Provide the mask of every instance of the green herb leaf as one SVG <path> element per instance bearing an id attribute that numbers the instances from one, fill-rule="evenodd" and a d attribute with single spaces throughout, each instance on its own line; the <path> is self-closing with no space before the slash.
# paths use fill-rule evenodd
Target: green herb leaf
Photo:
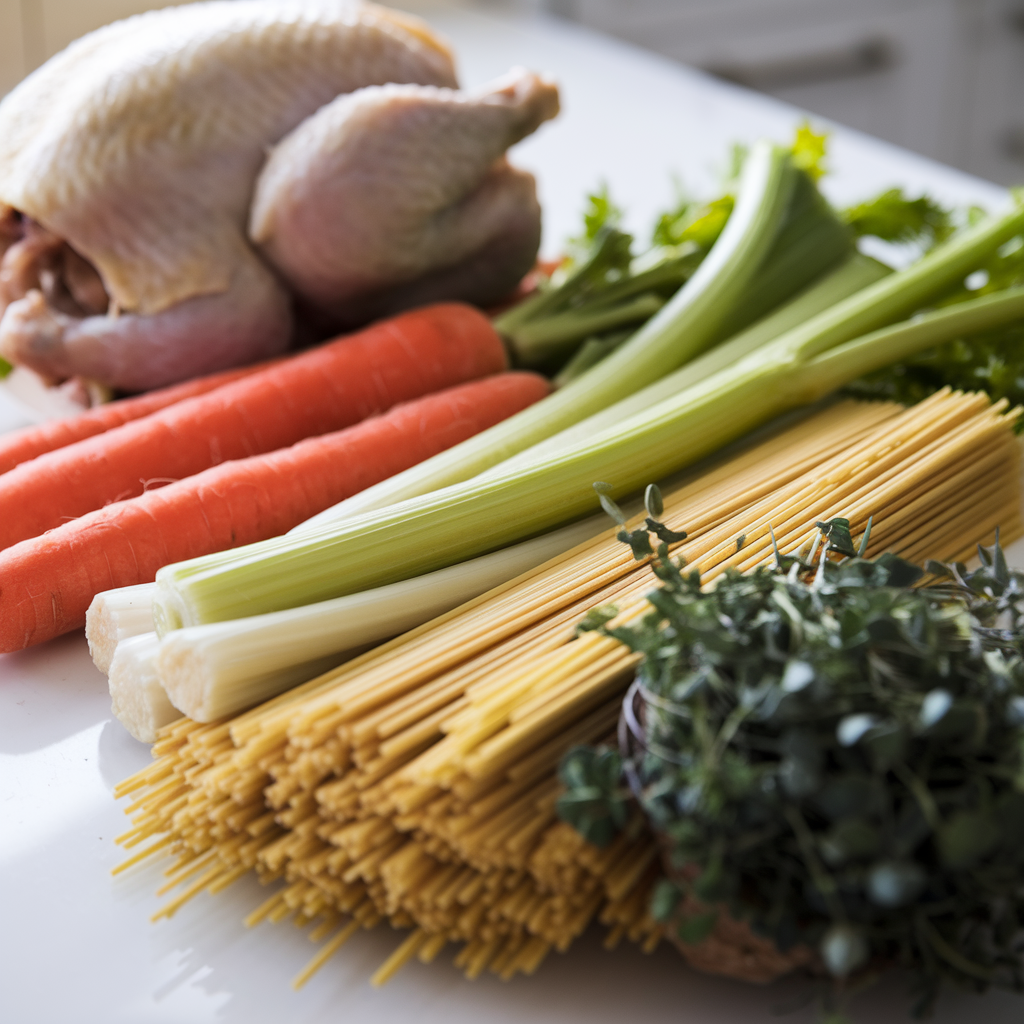
<path id="1" fill-rule="evenodd" d="M 708 937 L 714 929 L 718 916 L 718 911 L 711 911 L 690 917 L 681 922 L 677 929 L 677 935 L 682 942 L 690 944 L 698 944 Z"/>
<path id="2" fill-rule="evenodd" d="M 649 484 L 645 491 L 644 502 L 648 516 L 655 520 L 660 520 L 664 510 L 663 498 L 660 489 L 656 484 Z"/>
<path id="3" fill-rule="evenodd" d="M 614 605 L 605 605 L 590 610 L 576 626 L 577 634 L 599 629 L 618 615 L 618 608 Z"/>
<path id="4" fill-rule="evenodd" d="M 858 236 L 870 235 L 886 241 L 900 244 L 917 243 L 928 249 L 948 238 L 954 231 L 952 212 L 925 196 L 909 200 L 901 188 L 892 188 L 870 200 L 849 208 L 843 212 L 843 218 Z"/>
<path id="5" fill-rule="evenodd" d="M 598 495 L 601 506 L 605 513 L 620 525 L 625 525 L 627 518 L 624 513 L 618 505 L 609 495 L 611 488 L 609 484 L 600 482 L 593 484 L 594 489 Z"/>
<path id="6" fill-rule="evenodd" d="M 813 181 L 818 181 L 826 172 L 824 165 L 824 161 L 827 151 L 828 133 L 815 133 L 806 120 L 797 129 L 792 149 L 794 164 L 806 172 Z"/>
<path id="7" fill-rule="evenodd" d="M 895 909 L 906 906 L 917 900 L 927 886 L 928 874 L 920 864 L 910 861 L 883 861 L 873 866 L 868 875 L 866 890 L 869 899 L 878 906 Z"/>
<path id="8" fill-rule="evenodd" d="M 570 246 L 580 249 L 587 249 L 594 243 L 602 229 L 608 227 L 617 228 L 621 223 L 623 211 L 611 198 L 607 182 L 602 182 L 597 190 L 587 196 L 583 216 L 584 229 L 582 235 L 570 240 Z"/>
<path id="9" fill-rule="evenodd" d="M 838 517 L 826 522 L 817 522 L 816 526 L 826 538 L 831 549 L 843 555 L 856 556 L 857 552 L 853 545 L 850 529 L 850 524 L 848 519 Z"/>
<path id="10" fill-rule="evenodd" d="M 999 825 L 990 811 L 961 811 L 954 815 L 949 822 L 942 826 L 938 834 L 939 853 L 943 864 L 952 870 L 964 870 L 976 864 L 996 847 L 1001 835 Z"/>
<path id="11" fill-rule="evenodd" d="M 567 790 L 557 800 L 556 811 L 560 818 L 568 822 L 588 841 L 599 847 L 608 846 L 627 821 L 629 792 L 622 782 L 622 764 L 619 752 L 605 748 L 576 747 L 567 752 L 559 765 L 559 778 Z"/>
<path id="12" fill-rule="evenodd" d="M 870 954 L 869 946 L 861 929 L 845 924 L 839 924 L 831 927 L 825 934 L 819 947 L 823 961 L 831 974 L 838 978 L 844 978 L 851 974 L 866 963 Z"/>
<path id="13" fill-rule="evenodd" d="M 652 892 L 649 908 L 652 916 L 658 921 L 666 922 L 672 917 L 682 898 L 682 892 L 676 884 L 667 878 L 662 878 L 656 884 Z"/>

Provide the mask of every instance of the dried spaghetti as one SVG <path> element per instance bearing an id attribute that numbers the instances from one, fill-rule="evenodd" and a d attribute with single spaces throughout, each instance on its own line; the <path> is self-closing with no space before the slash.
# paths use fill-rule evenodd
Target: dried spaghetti
<path id="1" fill-rule="evenodd" d="M 623 622 L 644 613 L 648 574 L 611 532 L 232 721 L 201 726 L 185 719 L 169 727 L 154 748 L 156 763 L 119 787 L 119 794 L 134 794 L 134 828 L 121 839 L 128 848 L 158 837 L 123 867 L 159 850 L 175 854 L 167 888 L 182 887 L 161 914 L 168 916 L 201 890 L 218 891 L 251 870 L 282 885 L 246 922 L 293 918 L 319 939 L 335 933 L 298 980 L 300 984 L 357 930 L 384 920 L 413 930 L 373 979 L 382 982 L 413 956 L 429 962 L 449 941 L 462 944 L 455 962 L 472 978 L 487 968 L 504 977 L 535 970 L 550 948 L 565 949 L 595 916 L 609 926 L 609 946 L 626 937 L 653 949 L 661 930 L 647 913 L 648 892 L 659 873 L 657 849 L 638 821 L 604 851 L 591 846 L 555 817 L 557 762 L 569 747 L 608 736 L 636 662 L 631 652 L 598 633 L 574 634 L 574 626 L 589 608 L 614 601 Z M 1021 535 L 1019 451 L 1004 404 L 945 391 L 906 411 L 892 405 L 837 404 L 684 482 L 666 499 L 663 520 L 689 534 L 676 550 L 710 582 L 730 565 L 747 570 L 771 557 L 770 524 L 784 552 L 806 545 L 818 520 L 843 515 L 857 533 L 874 516 L 869 555 L 891 548 L 910 558 L 961 558 L 1000 527 L 1005 540 Z"/>

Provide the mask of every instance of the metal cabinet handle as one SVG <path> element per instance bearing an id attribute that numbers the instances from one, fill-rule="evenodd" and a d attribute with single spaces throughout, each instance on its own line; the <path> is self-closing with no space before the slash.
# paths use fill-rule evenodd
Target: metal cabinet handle
<path id="1" fill-rule="evenodd" d="M 893 67 L 899 60 L 898 48 L 893 41 L 883 36 L 868 36 L 851 43 L 806 53 L 761 60 L 711 62 L 703 65 L 704 70 L 721 78 L 762 90 L 821 82 L 868 74 Z"/>

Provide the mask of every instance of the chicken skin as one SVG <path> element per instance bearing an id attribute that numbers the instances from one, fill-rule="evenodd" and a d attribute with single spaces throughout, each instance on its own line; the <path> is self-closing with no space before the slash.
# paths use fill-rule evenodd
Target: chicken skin
<path id="1" fill-rule="evenodd" d="M 295 341 L 297 316 L 315 336 L 430 299 L 457 298 L 486 303 L 510 290 L 535 259 L 541 220 L 532 177 L 509 166 L 504 151 L 558 111 L 557 89 L 537 76 L 518 71 L 476 94 L 460 93 L 449 49 L 420 21 L 370 4 L 340 0 L 217 0 L 138 15 L 85 36 L 31 75 L 0 103 L 0 354 L 55 381 L 81 375 L 124 390 L 142 390 L 280 353 Z"/>

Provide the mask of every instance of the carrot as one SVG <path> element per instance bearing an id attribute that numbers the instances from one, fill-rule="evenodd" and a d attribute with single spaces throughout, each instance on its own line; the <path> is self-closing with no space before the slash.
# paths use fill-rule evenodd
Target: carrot
<path id="1" fill-rule="evenodd" d="M 0 435 L 0 474 L 36 457 L 141 418 L 180 401 L 202 394 L 268 367 L 266 362 L 254 366 L 238 368 L 209 375 L 137 396 L 112 401 L 67 418 L 49 421 Z"/>
<path id="2" fill-rule="evenodd" d="M 107 504 L 141 494 L 150 487 L 179 480 L 224 461 L 276 450 L 305 438 L 344 428 L 401 402 L 505 369 L 504 347 L 485 316 L 466 305 L 445 303 L 410 312 L 296 356 L 203 395 L 187 399 L 143 418 L 45 454 L 0 476 L 0 549 L 22 541 Z"/>
<path id="3" fill-rule="evenodd" d="M 0 551 L 0 650 L 5 653 L 31 646 L 83 625 L 91 599 L 100 591 L 152 581 L 162 565 L 278 536 L 335 503 L 469 437 L 544 397 L 550 388 L 544 377 L 516 371 L 465 384 L 396 407 L 387 413 L 341 431 L 299 442 L 291 447 L 210 468 L 190 478 L 92 512 L 47 533 Z"/>

